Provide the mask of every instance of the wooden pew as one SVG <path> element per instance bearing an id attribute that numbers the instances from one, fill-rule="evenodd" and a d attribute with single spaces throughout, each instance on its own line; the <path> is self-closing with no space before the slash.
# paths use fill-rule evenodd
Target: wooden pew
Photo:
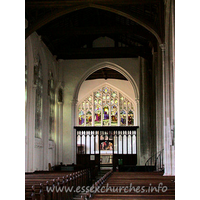
<path id="1" fill-rule="evenodd" d="M 110 199 L 141 199 L 152 199 L 156 200 L 165 199 L 175 199 L 175 182 L 174 184 L 175 177 L 169 176 L 163 176 L 163 174 L 159 172 L 114 172 L 107 180 L 102 182 L 100 181 L 96 182 L 96 186 L 106 187 L 107 185 L 113 189 L 113 187 L 118 188 L 118 192 L 114 192 L 109 190 L 107 192 L 101 193 L 102 192 L 98 193 L 92 195 L 91 199 L 101 199 L 105 200 Z M 154 190 L 158 188 L 159 184 L 162 184 L 159 186 L 165 187 L 164 193 L 160 188 L 160 192 Z M 132 191 L 126 191 L 129 189 L 130 183 L 131 185 Z M 133 188 L 138 189 L 134 191 Z M 119 192 L 119 189 L 121 189 L 121 192 Z M 144 187 L 143 190 L 140 188 Z M 144 191 L 142 192 L 139 191 Z"/>
<path id="2" fill-rule="evenodd" d="M 29 173 L 25 175 L 25 199 L 29 199 L 33 200 L 37 199 L 42 200 L 51 200 L 68 199 L 72 199 L 74 195 L 74 191 L 66 193 L 65 190 L 58 192 L 54 189 L 53 192 L 47 192 L 46 187 L 56 187 L 62 189 L 62 187 L 67 187 L 65 188 L 72 187 L 83 186 L 89 182 L 89 170 L 87 169 L 88 170 L 83 170 L 76 172 L 65 172 L 37 173 Z"/>

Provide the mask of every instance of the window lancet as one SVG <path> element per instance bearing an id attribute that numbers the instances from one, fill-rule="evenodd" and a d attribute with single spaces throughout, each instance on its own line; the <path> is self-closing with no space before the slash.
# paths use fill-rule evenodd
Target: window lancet
<path id="1" fill-rule="evenodd" d="M 127 97 L 119 91 L 108 86 L 105 86 L 100 88 L 93 92 L 78 104 L 78 125 L 81 126 L 135 126 L 134 122 L 135 122 L 134 118 L 135 114 L 134 103 Z"/>
<path id="2" fill-rule="evenodd" d="M 41 61 L 39 56 L 38 54 L 37 61 L 38 61 L 34 66 L 34 83 L 36 87 L 36 99 L 35 116 L 35 137 L 37 138 L 41 138 L 42 136 L 42 122 L 43 98 L 43 85 L 42 70 L 42 66 Z"/>
<path id="3" fill-rule="evenodd" d="M 49 131 L 49 139 L 51 140 L 53 139 L 54 131 L 54 126 L 55 116 L 54 118 L 55 112 L 55 96 L 54 81 L 53 73 L 50 70 L 49 74 L 48 87 L 48 94 L 50 98 L 49 97 L 50 101 L 50 108 L 49 123 L 50 128 Z"/>

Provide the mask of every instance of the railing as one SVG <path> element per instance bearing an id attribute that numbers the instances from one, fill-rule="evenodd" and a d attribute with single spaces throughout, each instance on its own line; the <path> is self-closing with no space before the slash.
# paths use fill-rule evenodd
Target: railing
<path id="1" fill-rule="evenodd" d="M 162 171 L 164 170 L 163 159 L 163 155 L 164 149 L 162 149 L 162 150 L 158 152 L 152 156 L 146 161 L 145 166 L 146 171 L 148 171 L 152 170 L 153 167 L 153 170 L 158 171 Z"/>

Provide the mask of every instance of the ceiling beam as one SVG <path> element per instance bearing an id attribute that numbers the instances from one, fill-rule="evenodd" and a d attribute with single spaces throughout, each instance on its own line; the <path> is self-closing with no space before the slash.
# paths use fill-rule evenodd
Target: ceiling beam
<path id="1" fill-rule="evenodd" d="M 140 56 L 148 59 L 151 58 L 152 55 L 150 49 L 145 47 L 107 47 L 103 48 L 87 48 L 67 49 L 61 49 L 56 56 L 57 56 L 57 59 L 83 59 L 102 58 L 131 58 Z"/>
<path id="2" fill-rule="evenodd" d="M 66 14 L 76 11 L 86 8 L 94 8 L 104 10 L 113 13 L 117 14 L 133 21 L 137 23 L 145 28 L 149 31 L 155 36 L 158 41 L 159 44 L 163 43 L 157 31 L 157 29 L 153 24 L 149 24 L 149 22 L 145 21 L 144 20 L 137 17 L 132 14 L 129 14 L 119 9 L 116 9 L 111 7 L 95 4 L 82 4 L 80 5 L 66 8 L 52 12 L 46 15 L 41 19 L 39 19 L 29 27 L 25 29 L 25 38 L 26 38 L 35 31 L 37 30 L 44 25 L 53 20 Z"/>
<path id="3" fill-rule="evenodd" d="M 139 27 L 135 27 L 135 28 L 128 26 L 124 26 L 120 25 L 118 26 L 105 26 L 81 27 L 77 27 L 66 29 L 59 30 L 55 29 L 50 30 L 52 31 L 46 30 L 48 31 L 42 31 L 42 34 L 48 34 L 48 33 L 53 37 L 59 35 L 57 34 L 70 37 L 72 36 L 87 35 L 106 35 L 110 34 L 114 35 L 123 34 L 135 34 L 142 37 L 150 39 L 155 38 L 151 33 L 146 30 Z"/>
<path id="4" fill-rule="evenodd" d="M 25 6 L 28 8 L 45 8 L 52 7 L 56 8 L 61 7 L 66 7 L 78 5 L 88 3 L 106 5 L 120 6 L 123 5 L 133 5 L 144 4 L 148 4 L 157 3 L 161 1 L 162 0 L 105 0 L 107 1 L 103 0 L 67 0 L 63 1 L 60 0 L 56 1 L 27 1 L 25 2 Z"/>
<path id="5" fill-rule="evenodd" d="M 146 40 L 151 41 L 153 45 L 156 41 L 156 38 L 149 32 L 147 30 L 140 27 L 136 27 L 122 26 L 109 26 L 111 27 L 105 26 L 101 27 L 95 26 L 93 27 L 75 27 L 72 29 L 65 30 L 63 29 L 59 30 L 55 28 L 55 29 L 44 31 L 38 32 L 39 35 L 46 35 L 50 37 L 51 39 L 51 43 L 55 45 L 55 46 L 59 45 L 65 41 L 69 40 L 72 41 L 72 38 L 76 37 L 89 36 L 92 40 L 91 36 L 95 36 L 94 35 L 98 36 L 97 38 L 101 36 L 106 36 L 120 42 L 121 41 L 115 38 L 119 38 L 119 35 L 134 36 L 134 41 L 143 45 L 147 45 Z M 59 37 L 60 39 L 57 38 Z"/>

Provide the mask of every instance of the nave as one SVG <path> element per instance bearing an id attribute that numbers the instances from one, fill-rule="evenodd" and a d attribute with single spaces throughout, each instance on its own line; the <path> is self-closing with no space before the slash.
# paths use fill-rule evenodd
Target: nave
<path id="1" fill-rule="evenodd" d="M 77 199 L 84 200 L 89 199 L 98 200 L 102 199 L 106 200 L 111 199 L 133 199 L 138 200 L 145 199 L 154 199 L 158 200 L 165 199 L 175 199 L 175 176 L 163 176 L 163 172 L 113 172 L 113 170 L 107 171 L 101 171 L 99 175 L 95 177 L 95 180 L 91 175 L 90 169 L 83 169 L 85 170 L 66 171 L 60 171 L 42 172 L 26 173 L 25 178 L 25 199 L 36 200 L 73 200 Z M 54 188 L 55 190 L 49 191 L 50 188 Z"/>
<path id="2" fill-rule="evenodd" d="M 101 193 L 97 193 L 90 199 L 96 200 L 105 199 L 103 200 L 114 199 L 130 199 L 139 200 L 154 199 L 158 200 L 163 199 L 167 200 L 168 199 L 175 199 L 175 177 L 173 176 L 163 176 L 163 172 L 113 172 L 111 176 L 101 185 L 101 188 L 105 187 L 105 192 Z M 106 193 L 106 187 L 108 191 Z"/>

